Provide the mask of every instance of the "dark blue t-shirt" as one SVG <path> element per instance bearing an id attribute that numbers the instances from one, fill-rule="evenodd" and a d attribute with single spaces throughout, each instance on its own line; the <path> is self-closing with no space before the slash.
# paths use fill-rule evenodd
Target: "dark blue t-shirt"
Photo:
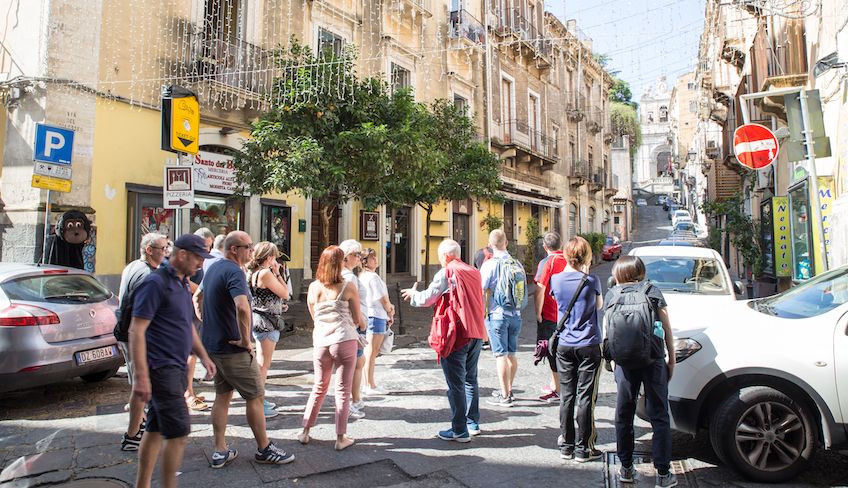
<path id="1" fill-rule="evenodd" d="M 202 299 L 202 311 L 203 325 L 202 330 L 202 342 L 208 353 L 213 354 L 229 354 L 243 352 L 246 350 L 228 343 L 230 341 L 238 341 L 241 337 L 238 325 L 237 315 L 234 298 L 240 295 L 245 295 L 250 302 L 251 298 L 244 271 L 234 262 L 228 259 L 222 259 L 210 266 L 205 273 L 200 288 L 203 294 Z"/>
<path id="2" fill-rule="evenodd" d="M 599 279 L 593 275 L 589 275 L 587 281 L 573 307 L 570 315 L 559 337 L 559 344 L 575 347 L 581 347 L 600 344 L 602 339 L 597 307 L 597 298 L 601 293 L 601 285 Z M 568 272 L 564 271 L 551 276 L 551 290 L 558 307 L 558 321 L 561 320 L 583 276 L 581 272 Z"/>
<path id="3" fill-rule="evenodd" d="M 194 314 L 190 290 L 186 282 L 178 278 L 174 269 L 168 266 L 165 273 L 158 272 L 152 273 L 140 284 L 134 293 L 134 299 L 132 316 L 151 320 L 145 334 L 148 365 L 151 370 L 166 366 L 186 367 L 187 359 L 191 352 L 193 340 L 193 327 L 192 320 Z"/>

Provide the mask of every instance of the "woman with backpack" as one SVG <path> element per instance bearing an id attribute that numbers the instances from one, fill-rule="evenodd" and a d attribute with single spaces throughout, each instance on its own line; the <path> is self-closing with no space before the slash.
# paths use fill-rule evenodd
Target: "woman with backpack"
<path id="1" fill-rule="evenodd" d="M 560 419 L 561 435 L 558 441 L 561 458 L 584 462 L 600 459 L 602 453 L 595 448 L 596 432 L 594 422 L 594 408 L 597 397 L 598 378 L 600 373 L 602 336 L 597 312 L 602 306 L 600 279 L 588 274 L 592 259 L 592 248 L 585 239 L 578 236 L 568 241 L 564 253 L 567 263 L 563 271 L 552 276 L 550 283 L 551 292 L 557 304 L 558 314 L 556 361 L 560 382 Z M 575 431 L 575 416 L 577 427 Z"/>
<path id="2" fill-rule="evenodd" d="M 670 470 L 670 459 L 672 446 L 668 405 L 668 383 L 672 376 L 675 364 L 675 353 L 666 302 L 660 289 L 645 280 L 646 270 L 643 262 L 636 256 L 622 256 L 614 265 L 612 273 L 617 285 L 609 290 L 605 298 L 606 310 L 605 315 L 609 356 L 616 364 L 614 373 L 617 386 L 617 396 L 615 422 L 618 456 L 620 460 L 619 481 L 623 483 L 635 483 L 636 472 L 633 466 L 634 434 L 634 417 L 639 391 L 643 384 L 647 411 L 653 431 L 652 456 L 657 473 L 656 488 L 669 488 L 677 485 L 677 478 Z"/>
<path id="3" fill-rule="evenodd" d="M 253 299 L 253 329 L 252 334 L 257 344 L 257 363 L 259 364 L 262 383 L 264 385 L 271 364 L 273 353 L 280 338 L 280 334 L 284 326 L 282 314 L 288 308 L 284 301 L 289 299 L 289 290 L 281 272 L 281 267 L 277 259 L 281 255 L 276 245 L 270 242 L 265 241 L 255 244 L 253 256 L 247 267 L 247 279 Z M 264 404 L 264 413 L 266 418 L 271 418 L 277 416 L 276 405 L 265 399 Z"/>

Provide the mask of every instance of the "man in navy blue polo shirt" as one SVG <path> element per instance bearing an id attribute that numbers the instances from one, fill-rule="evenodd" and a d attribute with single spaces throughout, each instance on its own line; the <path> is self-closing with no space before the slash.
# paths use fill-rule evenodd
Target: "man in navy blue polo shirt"
<path id="1" fill-rule="evenodd" d="M 136 288 L 130 328 L 130 345 L 135 362 L 133 388 L 133 394 L 141 400 L 149 403 L 147 431 L 141 441 L 136 487 L 143 488 L 150 486 L 155 465 L 164 441 L 164 451 L 161 472 L 161 483 L 165 488 L 177 487 L 176 473 L 181 463 L 190 428 L 189 412 L 183 396 L 187 386 L 187 358 L 193 351 L 208 371 L 215 372 L 215 366 L 203 346 L 192 322 L 194 315 L 190 289 L 187 278 L 195 274 L 209 254 L 202 238 L 188 234 L 176 239 L 169 265 L 152 273 Z"/>

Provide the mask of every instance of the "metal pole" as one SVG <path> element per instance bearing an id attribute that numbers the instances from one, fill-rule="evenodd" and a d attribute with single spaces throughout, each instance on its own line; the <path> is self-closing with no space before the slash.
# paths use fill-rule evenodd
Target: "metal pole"
<path id="1" fill-rule="evenodd" d="M 405 335 L 405 329 L 403 325 L 403 307 L 404 301 L 401 294 L 401 286 L 398 281 L 396 284 L 396 295 L 398 304 L 396 308 L 397 314 L 398 335 Z"/>
<path id="2" fill-rule="evenodd" d="M 41 263 L 46 264 L 48 259 L 47 252 L 47 239 L 49 231 L 49 222 L 50 204 L 51 192 L 48 188 L 47 193 L 45 206 L 44 229 L 43 233 L 42 252 L 42 258 Z"/>
<path id="3" fill-rule="evenodd" d="M 799 95 L 802 117 L 808 165 L 808 169 L 811 180 L 810 187 L 814 196 L 811 200 L 812 212 L 815 223 L 820 235 L 819 242 L 819 249 L 822 259 L 823 271 L 828 271 L 828 258 L 826 252 L 824 225 L 822 220 L 818 178 L 815 160 L 814 142 L 811 130 L 808 110 L 807 91 L 802 89 Z"/>

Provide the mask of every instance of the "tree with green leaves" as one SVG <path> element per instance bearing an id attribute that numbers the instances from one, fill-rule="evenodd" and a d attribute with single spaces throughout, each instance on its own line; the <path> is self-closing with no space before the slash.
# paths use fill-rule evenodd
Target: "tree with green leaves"
<path id="1" fill-rule="evenodd" d="M 630 156 L 633 157 L 641 144 L 642 136 L 641 128 L 635 108 L 627 104 L 620 102 L 610 102 L 610 118 L 613 134 L 620 136 L 628 136 L 630 144 Z"/>
<path id="2" fill-rule="evenodd" d="M 451 102 L 442 99 L 434 101 L 429 110 L 419 103 L 419 110 L 409 110 L 416 115 L 408 119 L 409 124 L 395 134 L 404 143 L 396 145 L 405 149 L 396 152 L 392 176 L 386 184 L 385 198 L 394 206 L 417 205 L 426 212 L 425 237 L 425 281 L 429 280 L 432 213 L 439 202 L 472 198 L 500 199 L 498 192 L 500 185 L 499 171 L 500 161 L 482 143 L 475 141 L 475 130 L 471 119 Z M 399 92 L 395 98 L 402 98 L 404 94 Z"/>
<path id="3" fill-rule="evenodd" d="M 296 191 L 316 201 L 320 210 L 321 222 L 320 245 L 325 248 L 329 243 L 329 222 L 335 209 L 347 200 L 379 201 L 383 183 L 392 166 L 390 139 L 393 120 L 403 118 L 404 114 L 393 113 L 391 119 L 386 116 L 395 110 L 385 82 L 377 79 L 359 79 L 354 71 L 355 52 L 347 50 L 337 56 L 330 52 L 317 55 L 293 38 L 289 47 L 275 52 L 275 62 L 282 75 L 275 80 L 274 96 L 270 110 L 253 124 L 251 135 L 235 158 L 237 179 L 248 192 L 257 193 Z"/>

